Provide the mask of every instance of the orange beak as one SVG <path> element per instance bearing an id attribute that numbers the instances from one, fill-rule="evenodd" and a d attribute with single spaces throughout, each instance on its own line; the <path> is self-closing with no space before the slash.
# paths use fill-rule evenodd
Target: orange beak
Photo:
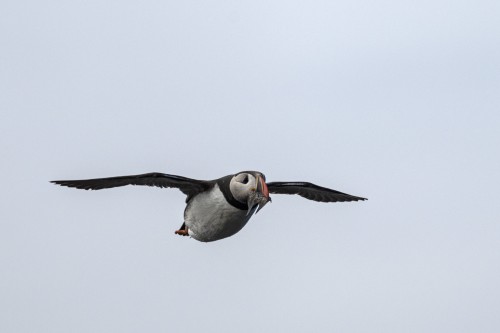
<path id="1" fill-rule="evenodd" d="M 269 196 L 269 191 L 267 185 L 264 180 L 263 177 L 259 176 L 257 178 L 257 191 L 261 193 L 268 201 L 272 201 L 271 200 Z"/>
<path id="2" fill-rule="evenodd" d="M 256 180 L 257 184 L 255 191 L 251 192 L 249 196 L 247 203 L 248 207 L 247 215 L 255 213 L 255 214 L 267 204 L 271 200 L 269 196 L 269 190 L 266 183 L 262 176 L 257 175 Z"/>

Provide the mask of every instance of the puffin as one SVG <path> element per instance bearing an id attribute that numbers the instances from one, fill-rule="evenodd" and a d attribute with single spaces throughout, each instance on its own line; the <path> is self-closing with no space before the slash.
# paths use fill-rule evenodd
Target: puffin
<path id="1" fill-rule="evenodd" d="M 202 242 L 210 242 L 220 240 L 232 236 L 238 232 L 245 226 L 252 216 L 262 209 L 271 199 L 270 194 L 295 194 L 307 199 L 319 202 L 339 202 L 362 201 L 368 199 L 352 195 L 303 181 L 267 182 L 264 174 L 257 171 L 243 171 L 213 180 L 200 180 L 188 178 L 181 176 L 155 172 L 135 175 L 77 180 L 56 180 L 50 182 L 58 185 L 87 190 L 98 190 L 129 185 L 139 185 L 166 188 L 176 188 L 186 195 L 186 207 L 184 213 L 184 222 L 175 234 L 189 237 Z"/>

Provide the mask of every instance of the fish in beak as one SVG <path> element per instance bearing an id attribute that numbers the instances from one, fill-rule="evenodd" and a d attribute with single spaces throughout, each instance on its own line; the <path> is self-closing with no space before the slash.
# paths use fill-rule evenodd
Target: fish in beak
<path id="1" fill-rule="evenodd" d="M 267 203 L 271 201 L 268 188 L 262 176 L 258 175 L 256 176 L 257 185 L 256 190 L 251 192 L 248 199 L 247 203 L 248 207 L 247 215 L 254 211 L 256 213 L 262 209 Z M 254 209 L 258 206 L 257 210 Z"/>

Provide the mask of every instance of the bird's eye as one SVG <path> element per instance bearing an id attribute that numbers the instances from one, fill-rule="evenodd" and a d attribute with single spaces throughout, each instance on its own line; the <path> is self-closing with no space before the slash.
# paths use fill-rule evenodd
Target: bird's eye
<path id="1" fill-rule="evenodd" d="M 242 183 L 245 184 L 247 184 L 249 180 L 247 175 L 246 174 L 242 180 Z"/>

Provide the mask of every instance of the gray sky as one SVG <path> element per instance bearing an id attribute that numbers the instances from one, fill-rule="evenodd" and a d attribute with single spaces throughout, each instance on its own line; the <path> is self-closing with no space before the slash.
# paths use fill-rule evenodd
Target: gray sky
<path id="1" fill-rule="evenodd" d="M 500 185 L 500 3 L 496 1 L 139 1 L 4 1 L 0 4 L 0 134 L 2 186 L 0 192 L 0 332 L 500 332 L 500 217 L 497 191 Z M 157 171 L 208 180 L 246 169 L 262 170 L 270 181 L 304 180 L 370 199 L 366 202 L 322 204 L 291 196 L 277 196 L 235 237 L 208 244 L 173 235 L 182 222 L 184 197 L 178 190 L 132 187 L 90 192 L 52 186 L 48 180 L 101 177 Z"/>

